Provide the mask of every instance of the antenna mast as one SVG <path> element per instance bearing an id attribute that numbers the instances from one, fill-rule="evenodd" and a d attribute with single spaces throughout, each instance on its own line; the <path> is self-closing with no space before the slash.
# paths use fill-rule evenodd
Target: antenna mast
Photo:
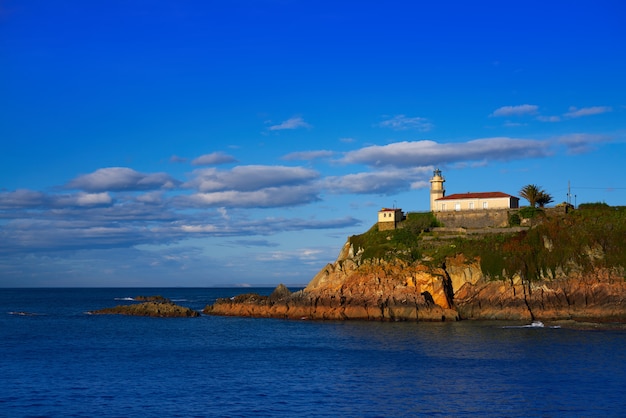
<path id="1" fill-rule="evenodd" d="M 570 204 L 571 204 L 571 191 L 570 182 L 568 179 L 568 186 L 567 199 L 567 203 Z"/>

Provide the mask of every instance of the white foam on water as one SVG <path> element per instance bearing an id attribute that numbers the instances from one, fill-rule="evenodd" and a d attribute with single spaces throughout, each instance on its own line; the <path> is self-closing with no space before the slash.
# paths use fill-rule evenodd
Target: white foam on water
<path id="1" fill-rule="evenodd" d="M 524 328 L 539 329 L 545 329 L 543 328 L 552 329 L 558 329 L 562 327 L 560 326 L 548 326 L 546 327 L 542 321 L 534 321 L 530 324 L 517 326 L 504 326 L 500 328 L 507 329 L 514 329 L 518 328 L 520 329 Z"/>

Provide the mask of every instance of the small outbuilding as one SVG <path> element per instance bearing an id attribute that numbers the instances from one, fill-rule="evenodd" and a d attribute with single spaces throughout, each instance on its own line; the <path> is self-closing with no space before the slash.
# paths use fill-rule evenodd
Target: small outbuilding
<path id="1" fill-rule="evenodd" d="M 404 218 L 404 213 L 403 215 L 402 209 L 397 208 L 382 208 L 378 213 L 378 226 L 379 230 L 391 230 L 396 229 L 397 223 L 401 222 Z"/>

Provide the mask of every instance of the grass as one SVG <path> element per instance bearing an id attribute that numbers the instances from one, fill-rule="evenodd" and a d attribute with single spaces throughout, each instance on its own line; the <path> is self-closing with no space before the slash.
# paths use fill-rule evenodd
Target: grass
<path id="1" fill-rule="evenodd" d="M 432 213 L 410 213 L 399 229 L 380 232 L 376 224 L 363 234 L 350 237 L 351 244 L 357 249 L 363 249 L 362 259 L 378 259 L 389 260 L 397 258 L 410 262 L 422 262 L 440 266 L 447 257 L 462 254 L 469 258 L 480 258 L 483 273 L 492 280 L 503 280 L 505 273 L 518 272 L 526 279 L 531 281 L 551 276 L 558 268 L 566 272 L 573 267 L 588 271 L 596 267 L 621 267 L 623 272 L 626 268 L 626 207 L 613 207 L 603 204 L 582 204 L 568 213 L 543 211 L 522 215 L 535 217 L 540 214 L 543 220 L 540 224 L 527 231 L 443 239 L 435 237 L 429 240 L 423 240 L 430 228 L 438 225 Z"/>

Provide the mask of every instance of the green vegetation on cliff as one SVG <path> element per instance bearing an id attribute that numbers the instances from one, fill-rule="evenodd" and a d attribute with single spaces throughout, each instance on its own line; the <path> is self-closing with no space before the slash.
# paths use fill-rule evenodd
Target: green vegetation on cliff
<path id="1" fill-rule="evenodd" d="M 430 211 L 426 213 L 408 213 L 406 219 L 402 223 L 402 228 L 388 231 L 379 231 L 377 223 L 364 234 L 352 236 L 348 239 L 355 249 L 359 248 L 363 249 L 362 259 L 385 259 L 400 258 L 407 261 L 415 261 L 421 258 L 423 249 L 420 243 L 420 237 L 422 233 L 432 227 L 439 226 L 438 221 Z"/>
<path id="2" fill-rule="evenodd" d="M 388 260 L 399 258 L 410 262 L 419 261 L 440 266 L 447 256 L 463 254 L 469 259 L 480 258 L 483 273 L 493 280 L 501 280 L 514 273 L 520 273 L 523 279 L 531 281 L 544 277 L 551 278 L 559 271 L 566 274 L 575 268 L 583 272 L 596 268 L 617 268 L 626 269 L 626 207 L 613 207 L 603 204 L 581 204 L 579 208 L 568 212 L 546 210 L 533 213 L 534 217 L 542 219 L 535 227 L 519 232 L 492 233 L 460 236 L 440 236 L 427 231 L 438 224 L 431 213 L 409 214 L 399 230 L 379 231 L 376 224 L 364 234 L 350 237 L 350 242 L 356 250 L 362 249 L 362 259 L 381 259 Z"/>

